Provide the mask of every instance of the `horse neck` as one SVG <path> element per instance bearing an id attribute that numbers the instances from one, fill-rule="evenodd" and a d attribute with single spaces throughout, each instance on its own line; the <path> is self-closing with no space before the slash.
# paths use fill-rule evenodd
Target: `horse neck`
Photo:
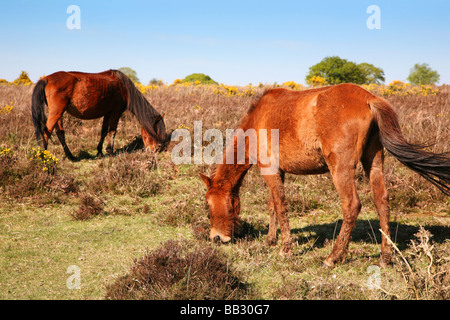
<path id="1" fill-rule="evenodd" d="M 251 164 L 228 164 L 224 163 L 218 165 L 213 175 L 212 182 L 213 180 L 213 186 L 223 189 L 224 191 L 228 191 L 234 193 L 238 193 L 243 180 L 247 172 L 251 166 Z"/>
<path id="2" fill-rule="evenodd" d="M 222 163 L 218 165 L 213 174 L 213 184 L 227 191 L 238 192 L 246 173 L 252 165 L 249 160 L 247 142 L 244 149 L 244 154 L 238 155 L 237 142 L 234 138 L 232 141 L 225 147 L 223 155 Z M 241 126 L 241 129 L 245 130 L 243 126 Z"/>

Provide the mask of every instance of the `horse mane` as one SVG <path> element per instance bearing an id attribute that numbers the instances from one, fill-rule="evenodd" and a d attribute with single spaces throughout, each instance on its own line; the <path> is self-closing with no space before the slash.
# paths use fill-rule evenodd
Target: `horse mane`
<path id="1" fill-rule="evenodd" d="M 135 86 L 131 79 L 119 70 L 110 70 L 115 77 L 123 84 L 127 92 L 127 109 L 137 118 L 140 123 L 151 136 L 154 139 L 160 143 L 165 143 L 167 136 L 166 138 L 165 126 L 163 126 L 162 132 L 155 132 L 154 125 L 159 121 L 164 122 L 161 115 L 157 112 L 144 96 Z"/>
<path id="2" fill-rule="evenodd" d="M 250 106 L 247 111 L 247 115 L 248 115 L 253 112 L 256 107 L 259 103 L 262 98 L 266 93 L 272 89 L 273 88 L 265 88 L 263 92 L 262 90 L 262 93 L 255 95 L 252 98 Z"/>

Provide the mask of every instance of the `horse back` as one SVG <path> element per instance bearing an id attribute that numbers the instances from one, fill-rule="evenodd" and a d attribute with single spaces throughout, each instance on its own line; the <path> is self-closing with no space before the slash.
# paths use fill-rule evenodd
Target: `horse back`
<path id="1" fill-rule="evenodd" d="M 45 90 L 49 106 L 66 110 L 73 116 L 83 119 L 93 119 L 101 117 L 112 112 L 123 112 L 127 106 L 126 97 L 126 91 L 121 82 L 114 75 L 112 71 L 106 71 L 99 73 L 87 73 L 72 71 L 68 72 L 60 71 L 45 77 L 47 81 L 47 85 Z"/>
<path id="2" fill-rule="evenodd" d="M 252 109 L 242 123 L 241 128 L 245 130 L 250 128 L 259 129 L 278 129 L 279 135 L 279 168 L 286 172 L 297 174 L 310 174 L 323 173 L 328 171 L 327 159 L 331 154 L 351 150 L 351 159 L 359 160 L 364 145 L 367 139 L 372 120 L 372 116 L 367 101 L 372 95 L 361 87 L 349 84 L 340 85 L 302 91 L 296 91 L 280 88 L 269 90 Z"/>

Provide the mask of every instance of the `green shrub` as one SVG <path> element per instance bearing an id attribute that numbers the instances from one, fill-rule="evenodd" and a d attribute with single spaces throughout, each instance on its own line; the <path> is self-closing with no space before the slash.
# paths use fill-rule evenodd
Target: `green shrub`
<path id="1" fill-rule="evenodd" d="M 206 84 L 210 85 L 211 84 L 218 85 L 218 83 L 210 78 L 211 77 L 202 73 L 195 73 L 185 77 L 182 81 L 183 83 L 190 82 L 188 83 L 199 84 Z"/>

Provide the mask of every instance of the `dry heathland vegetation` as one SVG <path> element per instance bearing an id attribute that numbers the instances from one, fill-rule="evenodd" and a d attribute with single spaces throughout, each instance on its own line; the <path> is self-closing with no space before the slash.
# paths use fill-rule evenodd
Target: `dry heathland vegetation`
<path id="1" fill-rule="evenodd" d="M 204 199 L 205 188 L 198 177 L 199 170 L 209 175 L 214 167 L 206 165 L 173 165 L 169 151 L 158 154 L 143 153 L 139 124 L 127 111 L 119 124 L 114 157 L 95 158 L 102 120 L 82 121 L 66 115 L 64 119 L 67 143 L 80 162 L 68 162 L 56 136 L 52 137 L 48 152 L 38 149 L 34 136 L 30 108 L 32 86 L 2 84 L 0 88 L 0 249 L 0 299 L 345 299 L 450 299 L 450 198 L 443 195 L 434 187 L 387 155 L 385 170 L 390 199 L 392 240 L 396 255 L 394 266 L 377 270 L 380 247 L 379 225 L 368 182 L 361 169 L 356 177 L 363 208 L 355 228 L 346 261 L 332 270 L 322 268 L 321 263 L 331 250 L 342 219 L 338 197 L 329 176 L 286 176 L 286 193 L 295 246 L 293 257 L 285 258 L 278 255 L 279 248 L 264 246 L 268 226 L 267 189 L 257 170 L 253 168 L 245 179 L 241 192 L 241 213 L 246 233 L 229 245 L 216 245 L 207 241 L 208 221 Z M 193 133 L 193 122 L 202 120 L 203 130 L 235 128 L 253 100 L 265 90 L 264 86 L 232 87 L 220 85 L 196 85 L 179 83 L 171 86 L 161 85 L 140 88 L 158 111 L 164 114 L 168 131 L 183 127 Z M 427 88 L 414 88 L 395 83 L 390 86 L 372 86 L 367 89 L 387 98 L 398 113 L 404 134 L 411 143 L 436 143 L 429 148 L 435 152 L 449 151 L 450 123 L 450 89 L 446 86 Z M 81 283 L 79 290 L 69 290 L 70 266 L 78 266 Z M 290 88 L 303 89 L 301 85 L 285 83 Z"/>

